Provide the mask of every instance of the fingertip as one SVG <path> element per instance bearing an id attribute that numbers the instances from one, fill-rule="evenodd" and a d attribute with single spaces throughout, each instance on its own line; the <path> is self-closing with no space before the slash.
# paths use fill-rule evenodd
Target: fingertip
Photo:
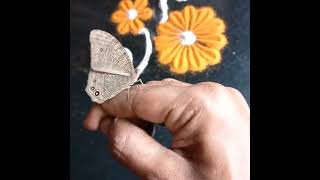
<path id="1" fill-rule="evenodd" d="M 91 108 L 86 117 L 83 123 L 83 127 L 88 130 L 93 131 L 94 131 L 98 130 L 101 119 L 103 118 L 105 114 L 103 110 L 100 105 L 96 104 L 94 104 Z"/>

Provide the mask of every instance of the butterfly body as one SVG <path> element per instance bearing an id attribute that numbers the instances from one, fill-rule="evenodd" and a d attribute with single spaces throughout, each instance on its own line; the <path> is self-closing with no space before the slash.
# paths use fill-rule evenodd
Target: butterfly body
<path id="1" fill-rule="evenodd" d="M 135 70 L 130 56 L 125 48 L 121 44 L 118 40 L 108 33 L 100 30 L 92 30 L 90 33 L 91 64 L 91 69 L 88 76 L 87 86 L 85 90 L 90 97 L 92 101 L 100 104 L 109 99 L 113 97 L 119 93 L 123 90 L 128 88 L 137 81 L 138 75 Z"/>

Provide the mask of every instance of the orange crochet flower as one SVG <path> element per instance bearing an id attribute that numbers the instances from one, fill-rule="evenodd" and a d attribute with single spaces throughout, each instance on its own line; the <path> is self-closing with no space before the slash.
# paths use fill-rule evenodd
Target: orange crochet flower
<path id="1" fill-rule="evenodd" d="M 181 12 L 177 11 L 171 12 L 166 23 L 158 25 L 157 30 L 158 35 L 155 39 L 155 46 L 158 53 L 158 61 L 162 64 L 169 65 L 172 72 L 177 73 L 184 73 L 188 71 L 199 72 L 207 68 L 208 65 L 214 65 L 219 63 L 221 59 L 221 55 L 220 50 L 227 44 L 227 40 L 224 34 L 225 30 L 225 26 L 224 21 L 217 17 L 214 11 L 209 7 L 204 7 L 196 9 L 194 6 L 188 5 Z"/>
<path id="2" fill-rule="evenodd" d="M 148 0 L 136 0 L 133 2 L 130 0 L 121 0 L 118 6 L 118 10 L 116 11 L 112 14 L 111 19 L 113 23 L 117 23 L 117 28 L 116 28 L 119 34 L 123 35 L 125 34 L 132 33 L 133 35 L 137 35 L 140 29 L 144 28 L 144 24 L 141 20 L 147 20 L 151 18 L 153 13 L 151 9 L 148 7 Z"/>

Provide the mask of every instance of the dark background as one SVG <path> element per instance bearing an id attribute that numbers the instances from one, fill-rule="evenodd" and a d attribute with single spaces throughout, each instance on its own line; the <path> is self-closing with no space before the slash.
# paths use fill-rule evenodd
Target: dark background
<path id="1" fill-rule="evenodd" d="M 86 94 L 84 90 L 86 85 L 87 75 L 90 60 L 89 41 L 89 32 L 93 29 L 100 29 L 109 32 L 118 38 L 123 45 L 131 49 L 134 59 L 134 65 L 137 65 L 142 58 L 145 50 L 143 36 L 119 36 L 115 31 L 115 25 L 110 22 L 110 16 L 116 9 L 119 1 L 99 0 L 70 0 L 70 176 L 72 180 L 91 179 L 89 180 L 102 179 L 137 179 L 133 174 L 114 161 L 106 148 L 106 141 L 100 134 L 96 133 L 88 132 L 82 128 L 82 123 L 91 103 L 90 99 Z M 157 63 L 155 53 L 152 54 L 149 65 L 141 76 L 142 82 L 147 82 L 151 80 L 160 80 L 168 77 L 191 83 L 195 83 L 205 81 L 212 81 L 221 83 L 226 86 L 231 86 L 240 90 L 250 105 L 250 0 L 191 0 L 179 3 L 173 0 L 169 0 L 169 6 L 171 10 L 175 9 L 180 10 L 187 4 L 192 4 L 196 6 L 212 6 L 219 16 L 226 22 L 227 28 L 227 35 L 229 43 L 223 51 L 223 59 L 221 64 L 211 68 L 202 73 L 195 74 L 175 75 L 170 72 L 167 67 L 161 66 Z M 155 17 L 148 23 L 144 23 L 154 36 L 156 25 L 160 18 L 160 10 L 158 7 L 158 1 L 149 0 L 150 5 L 154 10 Z M 156 139 L 164 145 L 168 145 L 170 141 L 170 136 L 167 130 L 161 127 L 157 127 Z"/>

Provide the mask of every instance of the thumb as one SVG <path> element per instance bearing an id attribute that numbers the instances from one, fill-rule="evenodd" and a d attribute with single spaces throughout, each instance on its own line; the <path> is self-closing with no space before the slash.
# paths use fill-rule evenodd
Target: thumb
<path id="1" fill-rule="evenodd" d="M 109 145 L 112 153 L 116 159 L 120 161 L 123 165 L 127 167 L 134 172 L 139 176 L 148 179 L 166 179 L 170 177 L 179 177 L 182 175 L 184 167 L 187 164 L 184 159 L 173 151 L 163 146 L 146 133 L 145 131 L 138 127 L 130 121 L 125 119 L 118 119 L 114 120 L 109 118 L 105 118 L 105 119 L 101 121 L 100 130 L 105 134 L 109 141 Z M 187 171 L 186 167 L 184 171 Z"/>

